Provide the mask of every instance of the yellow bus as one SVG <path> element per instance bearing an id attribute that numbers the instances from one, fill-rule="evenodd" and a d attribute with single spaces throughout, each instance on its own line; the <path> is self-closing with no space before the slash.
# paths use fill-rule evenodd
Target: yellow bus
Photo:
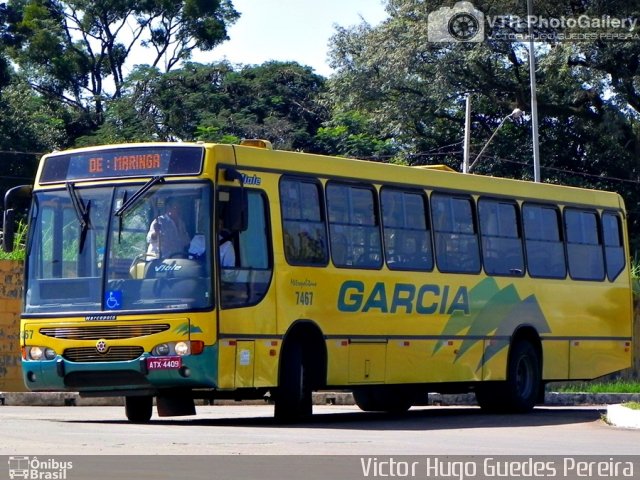
<path id="1" fill-rule="evenodd" d="M 547 381 L 593 379 L 631 366 L 632 306 L 625 210 L 621 197 L 612 193 L 456 173 L 444 167 L 410 167 L 275 150 L 266 141 L 252 140 L 239 145 L 164 143 L 115 145 L 53 153 L 42 157 L 33 188 L 18 188 L 7 195 L 8 206 L 26 195 L 31 195 L 21 334 L 24 383 L 33 391 L 77 391 L 86 396 L 125 396 L 126 417 L 136 423 L 150 420 L 154 397 L 159 416 L 195 414 L 194 398 L 271 398 L 280 421 L 294 421 L 312 414 L 312 391 L 330 389 L 351 391 L 358 406 L 366 411 L 406 411 L 428 392 L 474 392 L 481 408 L 524 413 L 541 401 Z M 14 209 L 5 211 L 5 245 L 12 245 Z M 170 231 L 170 239 L 156 240 Z"/>

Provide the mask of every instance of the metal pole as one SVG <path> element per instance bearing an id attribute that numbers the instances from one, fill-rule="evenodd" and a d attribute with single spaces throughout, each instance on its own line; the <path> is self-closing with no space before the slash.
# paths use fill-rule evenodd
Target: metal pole
<path id="1" fill-rule="evenodd" d="M 469 173 L 470 148 L 471 128 L 471 96 L 469 93 L 466 98 L 465 130 L 464 141 L 463 173 Z"/>
<path id="2" fill-rule="evenodd" d="M 481 150 L 475 159 L 468 168 L 468 171 L 470 171 L 480 159 L 487 148 L 500 129 L 504 123 L 511 115 L 509 115 L 504 117 L 498 126 L 494 131 Z"/>
<path id="3" fill-rule="evenodd" d="M 527 0 L 528 17 L 529 47 L 530 85 L 531 83 L 531 109 L 532 131 L 533 158 L 534 166 L 534 182 L 540 182 L 540 158 L 539 149 L 538 126 L 537 98 L 536 93 L 535 60 L 532 19 L 533 15 L 533 0 Z"/>
<path id="4" fill-rule="evenodd" d="M 503 118 L 483 147 L 473 162 L 469 165 L 467 169 L 467 174 L 474 167 L 481 158 L 483 154 L 491 142 L 507 119 L 516 119 L 521 117 L 524 113 L 519 108 L 515 108 L 511 113 Z"/>

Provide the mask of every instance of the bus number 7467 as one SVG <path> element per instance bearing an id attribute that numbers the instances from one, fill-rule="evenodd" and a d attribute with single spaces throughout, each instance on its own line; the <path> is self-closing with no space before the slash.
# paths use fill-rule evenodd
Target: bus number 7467
<path id="1" fill-rule="evenodd" d="M 313 304 L 313 292 L 303 291 L 297 291 L 295 292 L 296 296 L 296 304 L 299 305 L 303 305 L 308 306 Z"/>

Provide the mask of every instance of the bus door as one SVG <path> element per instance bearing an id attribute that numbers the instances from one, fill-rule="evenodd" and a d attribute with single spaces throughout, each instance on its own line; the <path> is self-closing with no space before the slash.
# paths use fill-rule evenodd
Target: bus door
<path id="1" fill-rule="evenodd" d="M 216 235 L 219 253 L 217 260 L 217 291 L 219 346 L 219 363 L 218 386 L 222 389 L 253 388 L 272 386 L 277 384 L 277 363 L 279 343 L 274 337 L 276 332 L 275 299 L 274 289 L 270 288 L 273 271 L 273 258 L 270 239 L 269 206 L 267 195 L 262 189 L 243 185 L 240 175 L 236 173 L 232 184 L 225 180 L 224 170 L 219 170 L 216 198 Z"/>

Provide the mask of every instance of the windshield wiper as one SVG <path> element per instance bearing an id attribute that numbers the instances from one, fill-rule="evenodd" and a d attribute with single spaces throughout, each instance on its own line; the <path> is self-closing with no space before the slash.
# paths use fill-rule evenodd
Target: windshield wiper
<path id="1" fill-rule="evenodd" d="M 91 228 L 90 219 L 90 213 L 91 201 L 89 200 L 85 206 L 77 192 L 74 182 L 67 182 L 66 186 L 73 206 L 77 216 L 81 229 L 79 245 L 79 253 L 82 253 L 86 239 L 87 232 Z"/>
<path id="2" fill-rule="evenodd" d="M 121 205 L 119 209 L 114 213 L 115 216 L 122 217 L 126 211 L 127 211 L 135 204 L 154 186 L 165 181 L 164 177 L 160 176 L 155 176 L 146 183 Z"/>

